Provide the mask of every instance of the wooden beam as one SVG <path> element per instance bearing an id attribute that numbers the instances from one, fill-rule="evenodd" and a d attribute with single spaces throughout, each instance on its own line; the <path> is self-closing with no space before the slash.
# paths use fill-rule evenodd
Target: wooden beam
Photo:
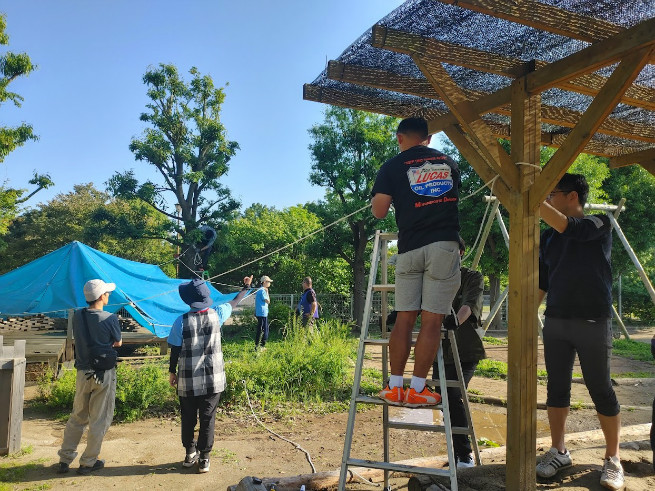
<path id="1" fill-rule="evenodd" d="M 530 94 L 541 92 L 547 89 L 580 76 L 586 73 L 593 72 L 603 67 L 624 59 L 633 52 L 651 48 L 655 42 L 655 18 L 651 18 L 608 39 L 595 43 L 590 46 L 535 71 L 527 75 L 526 88 Z"/>
<path id="2" fill-rule="evenodd" d="M 592 102 L 576 126 L 571 132 L 562 146 L 557 150 L 536 180 L 534 192 L 532 192 L 530 205 L 534 210 L 545 197 L 551 189 L 566 171 L 605 119 L 614 108 L 620 99 L 622 93 L 634 80 L 649 59 L 651 50 L 647 48 L 633 53 L 626 57 L 615 69 L 608 81 L 598 95 Z"/>
<path id="3" fill-rule="evenodd" d="M 479 176 L 480 176 L 486 184 L 499 175 L 490 167 L 490 166 L 481 155 L 479 150 L 473 142 L 469 139 L 467 134 L 457 125 L 453 125 L 443 129 L 446 135 L 470 164 Z M 493 191 L 504 206 L 509 203 L 510 190 L 502 179 L 498 178 L 493 185 Z"/>
<path id="4" fill-rule="evenodd" d="M 437 100 L 441 100 L 439 95 L 426 79 L 399 75 L 392 72 L 335 61 L 329 61 L 327 72 L 328 78 L 334 80 Z M 599 128 L 597 132 L 626 139 L 633 139 L 650 143 L 655 143 L 655 127 L 651 125 L 636 123 L 615 118 L 607 118 Z M 541 120 L 545 123 L 571 128 L 577 124 L 582 116 L 581 112 L 562 107 L 542 105 Z M 484 92 L 461 89 L 463 93 L 472 104 L 473 110 L 481 114 L 485 113 L 479 108 L 486 108 L 488 104 L 482 105 L 479 101 L 484 100 L 489 94 Z M 433 121 L 429 124 L 431 133 L 439 132 L 443 127 L 457 122 L 456 118 L 451 112 L 439 118 L 439 123 Z M 507 104 L 493 109 L 487 112 L 511 116 L 511 106 Z"/>
<path id="5" fill-rule="evenodd" d="M 535 468 L 536 464 L 537 354 L 537 326 L 539 215 L 529 204 L 531 191 L 540 161 L 540 95 L 530 96 L 526 88 L 526 81 L 524 76 L 512 83 L 512 129 L 514 136 L 511 153 L 511 160 L 527 164 L 519 166 L 521 188 L 511 193 L 508 211 L 510 216 L 508 338 L 507 458 L 506 489 L 536 490 Z"/>
<path id="6" fill-rule="evenodd" d="M 481 155 L 490 166 L 510 188 L 518 189 L 518 172 L 504 149 L 494 137 L 484 121 L 479 114 L 474 111 L 466 96 L 449 75 L 440 63 L 434 63 L 430 60 L 414 55 L 413 60 L 455 116 L 462 127 L 475 142 Z"/>
<path id="7" fill-rule="evenodd" d="M 589 42 L 599 41 L 613 36 L 624 30 L 625 28 L 604 20 L 582 15 L 554 6 L 530 0 L 436 0 L 446 4 L 456 5 L 459 7 L 532 27 L 539 30 Z"/>
<path id="8" fill-rule="evenodd" d="M 378 97 L 350 92 L 332 88 L 323 87 L 311 84 L 304 84 L 303 89 L 303 99 L 306 100 L 328 104 L 386 115 L 398 118 L 403 118 L 413 116 L 421 116 L 429 120 L 437 117 L 443 114 L 443 112 L 432 108 L 427 108 L 422 104 L 403 101 L 398 101 L 384 100 Z"/>
<path id="9" fill-rule="evenodd" d="M 525 73 L 531 64 L 521 60 L 473 48 L 466 47 L 405 31 L 394 29 L 379 25 L 375 25 L 372 30 L 371 44 L 376 47 L 410 55 L 417 54 L 430 57 L 442 62 L 475 70 L 505 76 L 513 79 Z M 586 73 L 570 80 L 565 80 L 555 86 L 562 89 L 588 95 L 595 96 L 608 78 L 594 73 Z M 655 110 L 655 89 L 634 84 L 623 96 L 621 102 L 632 106 Z M 547 67 L 550 63 L 540 60 L 534 60 L 534 67 L 538 69 Z"/>
<path id="10" fill-rule="evenodd" d="M 616 168 L 636 164 L 644 165 L 645 164 L 651 164 L 655 165 L 655 147 L 641 151 L 617 156 L 610 158 L 609 163 L 609 168 Z"/>

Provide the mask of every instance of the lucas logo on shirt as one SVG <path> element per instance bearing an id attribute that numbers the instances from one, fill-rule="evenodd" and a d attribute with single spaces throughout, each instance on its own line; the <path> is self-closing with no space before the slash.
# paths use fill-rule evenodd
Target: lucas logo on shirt
<path id="1" fill-rule="evenodd" d="M 407 173 L 410 186 L 413 192 L 420 195 L 433 197 L 442 195 L 453 189 L 453 181 L 450 167 L 446 164 L 425 163 L 421 166 L 408 169 Z"/>

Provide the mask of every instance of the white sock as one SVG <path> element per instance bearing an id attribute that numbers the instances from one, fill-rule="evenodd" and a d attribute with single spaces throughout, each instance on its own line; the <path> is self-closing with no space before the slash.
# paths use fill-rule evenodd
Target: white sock
<path id="1" fill-rule="evenodd" d="M 426 378 L 422 378 L 414 376 L 412 376 L 410 387 L 411 388 L 418 392 L 422 392 L 426 384 Z"/>
<path id="2" fill-rule="evenodd" d="M 402 389 L 403 385 L 403 376 L 401 375 L 390 375 L 389 382 L 389 388 L 401 387 Z"/>

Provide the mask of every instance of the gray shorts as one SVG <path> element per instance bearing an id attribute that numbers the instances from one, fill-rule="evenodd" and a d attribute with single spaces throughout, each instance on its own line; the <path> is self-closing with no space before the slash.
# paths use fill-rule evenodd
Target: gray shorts
<path id="1" fill-rule="evenodd" d="M 424 310 L 432 313 L 443 314 L 450 314 L 453 301 L 461 282 L 459 245 L 454 241 L 439 241 L 398 255 L 395 272 L 396 278 L 395 301 L 395 310 L 400 311 L 413 311 Z"/>

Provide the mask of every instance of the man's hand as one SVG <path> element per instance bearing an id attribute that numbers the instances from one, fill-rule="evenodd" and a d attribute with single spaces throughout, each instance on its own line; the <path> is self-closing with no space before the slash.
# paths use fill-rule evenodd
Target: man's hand
<path id="1" fill-rule="evenodd" d="M 253 280 L 253 275 L 252 275 L 248 277 L 244 277 L 243 280 L 244 285 L 246 288 L 250 288 Z"/>
<path id="2" fill-rule="evenodd" d="M 455 318 L 452 314 L 450 314 L 444 318 L 443 325 L 444 329 L 449 330 L 456 330 L 459 326 Z"/>
<path id="3" fill-rule="evenodd" d="M 177 385 L 178 380 L 176 374 L 174 373 L 170 373 L 169 371 L 169 383 L 172 387 L 176 387 Z"/>

